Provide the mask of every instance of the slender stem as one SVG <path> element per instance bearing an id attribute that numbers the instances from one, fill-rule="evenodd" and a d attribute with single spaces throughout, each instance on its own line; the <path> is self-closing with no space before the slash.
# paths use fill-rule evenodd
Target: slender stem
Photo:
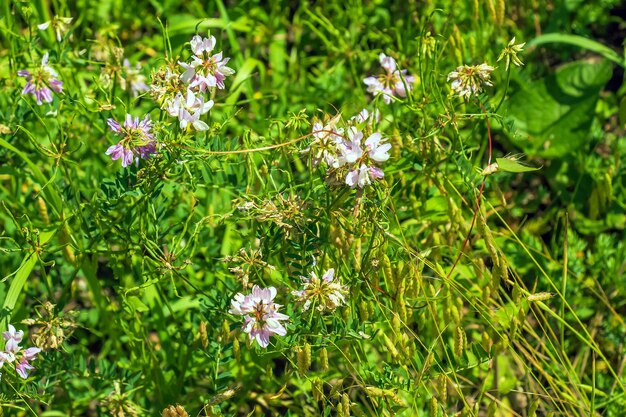
<path id="1" fill-rule="evenodd" d="M 446 276 L 446 280 L 449 279 L 459 262 L 465 248 L 469 240 L 479 211 L 486 180 L 486 176 L 483 177 L 476 200 L 475 208 L 469 230 L 464 240 L 460 251 L 452 267 Z M 488 140 L 488 161 L 487 165 L 491 165 L 492 157 L 492 140 L 489 117 L 484 105 L 479 100 L 479 104 L 485 116 Z"/>

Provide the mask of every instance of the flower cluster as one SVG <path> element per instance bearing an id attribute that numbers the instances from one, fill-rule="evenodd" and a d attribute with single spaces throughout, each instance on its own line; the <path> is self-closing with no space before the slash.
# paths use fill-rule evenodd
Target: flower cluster
<path id="1" fill-rule="evenodd" d="M 382 53 L 379 56 L 380 63 L 385 72 L 376 77 L 372 76 L 366 78 L 362 81 L 367 85 L 367 91 L 376 96 L 382 93 L 385 104 L 390 104 L 391 100 L 393 96 L 405 97 L 407 90 L 410 91 L 415 80 L 413 76 L 407 74 L 407 70 L 398 70 L 395 59 Z"/>
<path id="2" fill-rule="evenodd" d="M 36 347 L 31 347 L 23 350 L 19 345 L 23 338 L 24 332 L 21 330 L 17 331 L 13 325 L 9 324 L 8 327 L 8 331 L 3 332 L 2 335 L 5 341 L 5 350 L 0 352 L 0 369 L 4 366 L 5 363 L 14 363 L 16 372 L 24 379 L 28 378 L 30 371 L 35 368 L 29 362 L 35 358 L 41 350 Z"/>
<path id="3" fill-rule="evenodd" d="M 301 277 L 303 288 L 292 292 L 303 304 L 302 311 L 307 311 L 312 304 L 321 312 L 326 311 L 333 311 L 338 307 L 345 303 L 345 296 L 347 293 L 347 289 L 339 280 L 335 278 L 335 270 L 332 268 L 325 272 L 321 279 L 313 271 L 309 277 Z"/>
<path id="4" fill-rule="evenodd" d="M 130 90 L 132 96 L 137 97 L 140 93 L 145 92 L 149 90 L 148 86 L 145 83 L 146 77 L 141 73 L 139 64 L 137 64 L 132 68 L 128 59 L 124 59 L 123 64 L 123 68 L 125 73 L 125 77 L 123 76 L 119 77 L 120 79 L 120 84 L 123 89 L 127 91 Z"/>
<path id="5" fill-rule="evenodd" d="M 315 139 L 307 151 L 312 153 L 314 164 L 324 163 L 337 172 L 345 173 L 345 183 L 352 188 L 358 187 L 363 188 L 374 180 L 383 178 L 384 173 L 377 165 L 388 160 L 391 144 L 385 143 L 386 139 L 378 132 L 374 132 L 365 137 L 364 129 L 371 132 L 373 123 L 378 119 L 379 115 L 377 111 L 370 113 L 364 109 L 356 116 L 350 119 L 346 128 L 338 127 L 340 120 L 338 116 L 323 124 L 319 122 L 314 122 L 312 135 Z M 336 171 L 341 167 L 343 171 Z"/>
<path id="6" fill-rule="evenodd" d="M 182 80 L 189 84 L 189 88 L 195 91 L 204 92 L 213 88 L 224 89 L 225 87 L 224 81 L 227 76 L 234 74 L 234 70 L 226 66 L 230 58 L 223 58 L 223 52 L 212 54 L 216 44 L 216 37 L 203 38 L 196 34 L 190 42 L 193 55 L 190 63 L 178 62 L 185 70 L 182 76 Z"/>
<path id="7" fill-rule="evenodd" d="M 56 37 L 57 41 L 61 42 L 64 34 L 66 34 L 69 30 L 69 26 L 74 18 L 70 17 L 65 17 L 55 16 L 50 20 L 38 25 L 38 28 L 43 31 L 48 29 L 50 26 L 54 30 Z"/>
<path id="8" fill-rule="evenodd" d="M 272 335 L 277 335 L 282 336 L 286 335 L 286 330 L 281 322 L 290 318 L 286 315 L 278 312 L 281 305 L 274 303 L 274 299 L 277 293 L 275 287 L 261 288 L 254 284 L 251 294 L 245 295 L 238 293 L 231 302 L 231 307 L 229 311 L 232 314 L 244 316 L 244 323 L 242 328 L 244 332 L 249 334 L 250 341 L 256 340 L 259 345 L 264 348 L 269 345 L 269 340 Z"/>
<path id="9" fill-rule="evenodd" d="M 499 56 L 497 60 L 498 62 L 505 58 L 505 70 L 509 71 L 508 70 L 511 62 L 516 66 L 520 66 L 524 65 L 520 58 L 517 55 L 518 53 L 523 51 L 523 47 L 525 46 L 525 42 L 520 44 L 515 44 L 516 39 L 514 36 L 504 49 Z"/>
<path id="10" fill-rule="evenodd" d="M 127 167 L 137 158 L 147 159 L 151 155 L 156 153 L 156 142 L 151 132 L 151 122 L 148 115 L 140 122 L 138 117 L 133 118 L 130 114 L 127 114 L 123 126 L 111 117 L 106 121 L 113 132 L 122 138 L 117 144 L 110 147 L 106 150 L 106 155 L 110 155 L 112 160 L 121 159 L 122 167 Z"/>
<path id="11" fill-rule="evenodd" d="M 27 83 L 23 89 L 22 94 L 30 94 L 35 96 L 38 105 L 42 105 L 43 101 L 49 103 L 53 101 L 52 95 L 52 91 L 59 93 L 63 91 L 63 83 L 58 78 L 58 73 L 48 65 L 48 60 L 49 56 L 47 52 L 43 56 L 41 66 L 32 71 L 26 70 L 19 70 L 18 75 L 26 78 Z"/>
<path id="12" fill-rule="evenodd" d="M 184 71 L 183 73 L 178 66 L 170 64 L 152 74 L 151 95 L 155 100 L 169 115 L 178 118 L 181 129 L 187 130 L 192 128 L 197 131 L 208 130 L 209 125 L 199 119 L 213 107 L 214 102 L 209 98 L 215 89 L 225 89 L 225 78 L 234 74 L 234 70 L 226 65 L 231 58 L 223 58 L 223 52 L 213 53 L 217 42 L 213 35 L 206 38 L 196 35 L 190 41 L 192 55 L 190 62 L 177 62 Z"/>
<path id="13" fill-rule="evenodd" d="M 484 63 L 483 64 L 472 66 L 463 65 L 458 67 L 448 75 L 447 80 L 452 82 L 451 87 L 455 94 L 463 98 L 468 98 L 481 92 L 484 85 L 485 86 L 493 86 L 490 80 L 494 67 Z"/>

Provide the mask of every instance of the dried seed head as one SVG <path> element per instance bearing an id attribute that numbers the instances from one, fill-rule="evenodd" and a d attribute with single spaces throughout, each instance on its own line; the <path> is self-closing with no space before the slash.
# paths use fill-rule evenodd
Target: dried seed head
<path id="1" fill-rule="evenodd" d="M 171 405 L 164 409 L 162 413 L 162 417 L 187 417 L 189 416 L 183 406 L 179 405 Z"/>
<path id="2" fill-rule="evenodd" d="M 202 321 L 201 320 L 199 327 L 198 336 L 202 346 L 205 350 L 208 346 L 208 342 L 209 344 L 206 326 L 206 322 Z"/>

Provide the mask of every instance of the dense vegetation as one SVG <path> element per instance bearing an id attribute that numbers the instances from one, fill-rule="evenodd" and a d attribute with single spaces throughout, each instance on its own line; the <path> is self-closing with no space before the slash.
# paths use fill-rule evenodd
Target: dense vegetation
<path id="1" fill-rule="evenodd" d="M 626 89 L 624 85 L 623 8 L 617 0 L 566 1 L 514 0 L 391 2 L 125 1 L 7 1 L 0 4 L 0 332 L 0 414 L 24 416 L 319 416 L 623 416 L 626 404 L 624 335 L 626 248 Z"/>

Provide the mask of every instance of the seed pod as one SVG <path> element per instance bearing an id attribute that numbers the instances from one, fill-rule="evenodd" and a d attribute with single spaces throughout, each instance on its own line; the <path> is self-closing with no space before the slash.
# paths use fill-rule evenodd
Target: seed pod
<path id="1" fill-rule="evenodd" d="M 464 329 L 460 326 L 456 326 L 455 335 L 454 350 L 457 360 L 461 359 L 465 350 L 465 343 L 466 337 Z"/>
<path id="2" fill-rule="evenodd" d="M 432 396 L 429 403 L 429 416 L 432 417 L 437 417 L 438 415 L 438 403 L 436 397 Z"/>
<path id="3" fill-rule="evenodd" d="M 222 333 L 221 337 L 223 342 L 228 342 L 230 338 L 230 325 L 228 321 L 224 320 L 222 324 Z M 204 340 L 203 342 L 203 347 L 206 348 L 204 344 Z M 205 326 L 205 334 L 206 332 L 206 324 Z M 207 340 L 207 345 L 208 343 L 208 338 Z"/>
<path id="4" fill-rule="evenodd" d="M 441 374 L 437 380 L 437 392 L 439 396 L 439 399 L 443 405 L 447 403 L 447 377 L 445 374 Z"/>
<path id="5" fill-rule="evenodd" d="M 547 292 L 539 292 L 541 293 L 532 294 L 527 297 L 527 300 L 531 302 L 544 301 L 549 299 L 553 297 L 555 295 L 554 294 Z"/>
<path id="6" fill-rule="evenodd" d="M 356 403 L 351 406 L 351 411 L 355 416 L 356 417 L 368 417 L 357 403 Z"/>
<path id="7" fill-rule="evenodd" d="M 400 336 L 401 338 L 401 322 L 398 314 L 393 314 L 393 317 L 391 323 L 392 331 L 393 329 L 392 334 L 394 338 L 394 341 L 397 341 Z"/>
<path id="8" fill-rule="evenodd" d="M 359 307 L 360 318 L 361 322 L 366 322 L 368 321 L 370 316 L 369 313 L 369 308 L 368 304 L 365 299 L 361 299 Z"/>
<path id="9" fill-rule="evenodd" d="M 387 349 L 394 359 L 396 359 L 399 357 L 399 353 L 393 341 L 385 334 L 383 334 L 383 338 L 385 345 Z"/>
<path id="10" fill-rule="evenodd" d="M 513 317 L 511 321 L 511 325 L 509 335 L 510 340 L 514 341 L 517 337 L 517 333 L 519 325 L 518 321 L 516 317 Z"/>
<path id="11" fill-rule="evenodd" d="M 354 242 L 354 268 L 356 272 L 360 272 L 361 268 L 361 238 L 357 238 Z"/>
<path id="12" fill-rule="evenodd" d="M 482 345 L 483 349 L 487 352 L 490 352 L 492 347 L 493 343 L 488 333 L 487 332 L 483 332 L 481 337 L 482 341 Z"/>
<path id="13" fill-rule="evenodd" d="M 432 365 L 432 364 L 434 360 L 434 354 L 431 350 L 427 356 L 424 362 L 422 374 L 426 374 Z"/>
<path id="14" fill-rule="evenodd" d="M 45 201 L 42 197 L 37 197 L 36 201 L 38 213 L 46 225 L 49 225 L 49 216 L 47 208 Z"/>
<path id="15" fill-rule="evenodd" d="M 512 300 L 515 304 L 519 304 L 521 300 L 522 294 L 521 288 L 517 282 L 516 281 L 513 285 L 512 292 Z"/>
<path id="16" fill-rule="evenodd" d="M 351 316 L 351 307 L 348 305 L 346 305 L 343 309 L 342 313 L 342 317 L 345 322 L 348 322 Z"/>
<path id="17" fill-rule="evenodd" d="M 396 291 L 395 282 L 393 271 L 390 260 L 387 254 L 383 254 L 381 262 L 382 264 L 382 268 L 385 278 L 385 282 L 392 286 L 392 290 L 395 292 Z"/>
<path id="18" fill-rule="evenodd" d="M 328 371 L 329 367 L 328 354 L 327 350 L 324 346 L 320 351 L 320 364 L 322 371 Z"/>
<path id="19" fill-rule="evenodd" d="M 329 397 L 331 398 L 335 398 L 340 396 L 339 392 L 343 390 L 343 381 L 344 380 L 340 379 L 333 382 L 335 383 L 331 385 L 331 388 L 329 393 Z"/>
<path id="20" fill-rule="evenodd" d="M 315 378 L 311 381 L 312 387 L 312 395 L 314 400 L 318 402 L 322 400 L 323 398 L 323 384 L 320 378 Z"/>
<path id="21" fill-rule="evenodd" d="M 494 5 L 493 0 L 487 0 L 486 2 L 489 13 L 494 23 L 497 23 L 497 17 L 496 10 Z"/>
<path id="22" fill-rule="evenodd" d="M 207 330 L 206 326 L 206 322 L 202 321 L 201 320 L 199 327 L 198 336 L 202 346 L 205 350 L 208 346 L 209 341 L 208 340 Z"/>
<path id="23" fill-rule="evenodd" d="M 75 264 L 76 260 L 73 248 L 70 245 L 70 236 L 69 227 L 65 221 L 60 229 L 59 239 L 63 247 L 62 251 L 65 258 L 69 263 Z"/>
<path id="24" fill-rule="evenodd" d="M 233 342 L 233 354 L 235 358 L 239 363 L 240 360 L 240 344 L 238 339 L 234 337 Z"/>
<path id="25" fill-rule="evenodd" d="M 504 23 L 506 4 L 505 0 L 497 0 L 496 5 L 496 22 L 498 26 L 502 26 Z"/>
<path id="26" fill-rule="evenodd" d="M 306 342 L 302 348 L 298 348 L 297 353 L 297 360 L 298 372 L 300 376 L 304 376 L 308 370 L 310 366 L 311 362 L 311 349 L 310 344 L 307 343 Z"/>
<path id="27" fill-rule="evenodd" d="M 350 400 L 349 396 L 345 393 L 343 393 L 342 396 L 341 401 L 341 405 L 340 407 L 344 416 L 349 417 L 350 415 Z"/>
<path id="28" fill-rule="evenodd" d="M 407 321 L 407 314 L 406 303 L 403 294 L 398 294 L 398 295 L 394 303 L 394 307 L 395 307 L 398 314 L 397 315 L 399 316 L 400 320 L 406 323 Z"/>

